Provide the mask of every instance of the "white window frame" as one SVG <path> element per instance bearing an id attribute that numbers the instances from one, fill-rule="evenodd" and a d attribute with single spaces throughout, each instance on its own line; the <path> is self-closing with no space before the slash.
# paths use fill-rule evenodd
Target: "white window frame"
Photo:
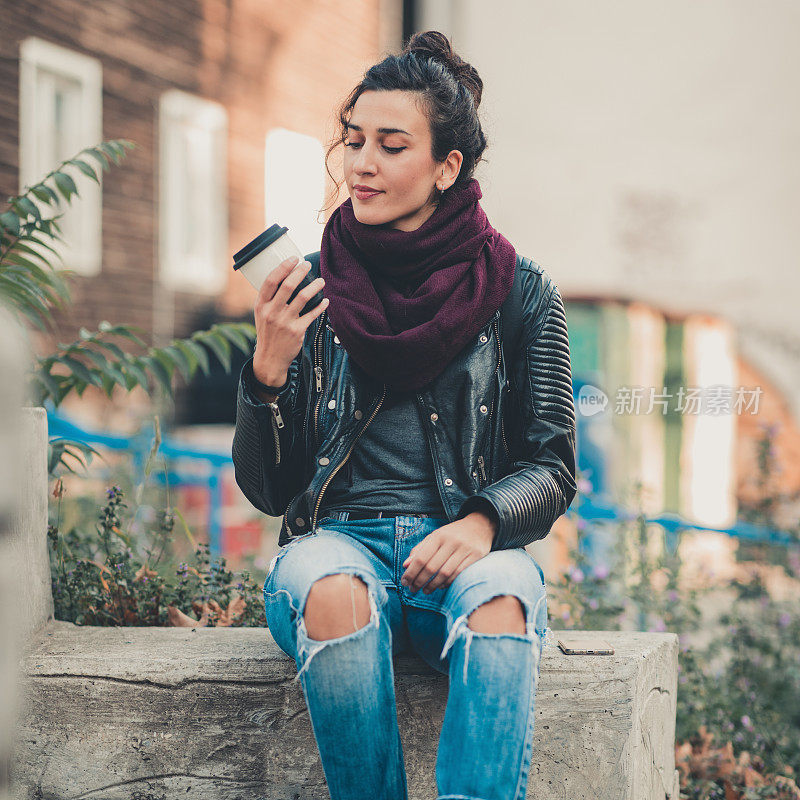
<path id="1" fill-rule="evenodd" d="M 40 180 L 59 164 L 43 162 L 44 135 L 52 135 L 53 109 L 37 102 L 42 86 L 50 73 L 78 83 L 80 87 L 79 109 L 73 116 L 78 121 L 70 147 L 72 157 L 85 147 L 97 145 L 102 141 L 102 67 L 99 60 L 35 37 L 30 37 L 20 42 L 19 193 Z M 100 273 L 102 256 L 102 173 L 99 186 L 71 164 L 62 169 L 74 179 L 79 192 L 79 197 L 73 196 L 70 203 L 62 198 L 59 209 L 30 197 L 41 208 L 46 218 L 60 214 L 75 216 L 78 239 L 70 239 L 61 221 L 65 242 L 51 242 L 64 260 L 64 266 L 86 277 Z M 87 160 L 100 172 L 99 165 L 91 157 Z"/>
<path id="2" fill-rule="evenodd" d="M 230 259 L 228 252 L 227 142 L 227 111 L 221 104 L 178 90 L 169 90 L 161 95 L 159 109 L 159 278 L 162 284 L 170 289 L 202 294 L 216 294 L 224 289 L 228 275 L 227 266 Z M 212 155 L 201 163 L 208 167 L 208 200 L 200 209 L 200 222 L 198 226 L 202 236 L 201 244 L 192 252 L 186 249 L 178 232 L 186 226 L 185 215 L 190 208 L 185 199 L 186 176 L 181 174 L 180 152 L 187 124 Z"/>

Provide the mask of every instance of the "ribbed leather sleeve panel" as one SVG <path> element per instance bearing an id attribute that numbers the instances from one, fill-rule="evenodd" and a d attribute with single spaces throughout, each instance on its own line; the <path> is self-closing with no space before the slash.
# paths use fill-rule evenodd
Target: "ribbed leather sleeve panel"
<path id="1" fill-rule="evenodd" d="M 547 535 L 556 519 L 566 511 L 567 505 L 564 491 L 548 469 L 538 466 L 534 466 L 508 476 L 484 489 L 482 493 L 491 501 L 497 510 L 500 522 L 492 550 L 522 547 Z"/>
<path id="2" fill-rule="evenodd" d="M 527 350 L 529 389 L 534 412 L 539 418 L 548 420 L 559 426 L 576 428 L 569 345 L 566 316 L 562 299 L 557 289 L 554 287 L 542 327 L 533 344 Z"/>

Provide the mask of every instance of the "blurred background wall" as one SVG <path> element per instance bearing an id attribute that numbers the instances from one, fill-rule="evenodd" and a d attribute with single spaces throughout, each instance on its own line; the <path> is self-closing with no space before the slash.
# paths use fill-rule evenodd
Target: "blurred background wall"
<path id="1" fill-rule="evenodd" d="M 455 47 L 477 65 L 486 86 L 482 108 L 491 147 L 481 177 L 489 206 L 513 240 L 543 263 L 553 264 L 564 292 L 635 297 L 675 312 L 713 312 L 734 324 L 741 352 L 757 361 L 783 391 L 796 415 L 800 410 L 800 322 L 795 308 L 800 292 L 800 228 L 795 224 L 800 200 L 800 102 L 795 83 L 800 60 L 794 37 L 800 23 L 800 5 L 784 0 L 762 5 L 736 0 L 600 3 L 578 0 L 557 3 L 508 0 L 489 8 L 476 0 L 422 0 L 417 27 L 440 28 L 452 34 Z"/>

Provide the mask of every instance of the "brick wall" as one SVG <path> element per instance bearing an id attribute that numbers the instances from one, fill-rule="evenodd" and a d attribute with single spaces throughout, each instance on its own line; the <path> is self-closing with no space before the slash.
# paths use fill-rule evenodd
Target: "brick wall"
<path id="1" fill-rule="evenodd" d="M 55 317 L 59 342 L 72 338 L 81 324 L 93 329 L 100 319 L 137 324 L 163 339 L 188 333 L 196 311 L 210 302 L 207 296 L 167 290 L 159 285 L 156 273 L 158 208 L 157 113 L 159 97 L 165 90 L 177 88 L 223 104 L 228 111 L 228 161 L 229 249 L 231 253 L 263 226 L 264 139 L 269 128 L 283 126 L 328 141 L 336 106 L 385 48 L 398 46 L 400 33 L 386 32 L 386 9 L 399 20 L 398 10 L 385 0 L 354 0 L 345 6 L 328 1 L 220 0 L 127 3 L 117 0 L 55 0 L 20 3 L 0 0 L 0 191 L 3 197 L 18 192 L 19 41 L 32 35 L 99 59 L 103 68 L 103 139 L 128 138 L 138 143 L 119 167 L 113 167 L 104 177 L 102 269 L 98 277 L 76 277 L 73 286 L 74 308 Z M 234 273 L 222 296 L 211 299 L 227 314 L 251 311 L 255 292 Z M 40 338 L 36 347 L 45 348 L 49 343 Z"/>

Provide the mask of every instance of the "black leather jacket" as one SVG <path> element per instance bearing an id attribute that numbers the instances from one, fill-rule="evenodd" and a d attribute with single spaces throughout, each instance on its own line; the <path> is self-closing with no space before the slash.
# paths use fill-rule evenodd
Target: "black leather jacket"
<path id="1" fill-rule="evenodd" d="M 575 496 L 575 422 L 569 345 L 563 302 L 555 284 L 539 264 L 517 255 L 517 269 L 522 270 L 522 327 L 517 352 L 501 357 L 499 311 L 435 379 L 417 393 L 440 496 L 449 522 L 478 510 L 489 512 L 498 524 L 492 550 L 520 547 L 546 536 L 556 519 L 566 511 Z M 232 452 L 236 482 L 253 506 L 270 515 L 283 517 L 278 544 L 282 547 L 294 538 L 317 532 L 322 497 L 330 482 L 349 457 L 361 434 L 380 410 L 387 388 L 363 371 L 345 352 L 324 311 L 307 329 L 301 351 L 290 366 L 288 384 L 272 405 L 260 401 L 252 389 L 252 357 L 243 367 L 239 380 L 236 423 Z M 319 267 L 313 265 L 308 274 L 319 275 Z"/>

